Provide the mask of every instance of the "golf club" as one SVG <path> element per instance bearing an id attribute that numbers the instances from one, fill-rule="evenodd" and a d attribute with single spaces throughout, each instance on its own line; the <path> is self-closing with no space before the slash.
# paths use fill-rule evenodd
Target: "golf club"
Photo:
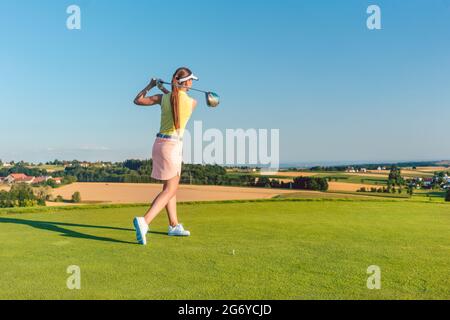
<path id="1" fill-rule="evenodd" d="M 206 102 L 208 106 L 214 108 L 218 106 L 220 102 L 220 97 L 217 93 L 196 89 L 191 87 L 187 87 L 182 85 L 177 85 L 177 87 L 182 88 L 186 88 L 195 91 L 204 93 L 206 98 Z M 172 83 L 164 81 L 160 79 L 156 79 L 156 80 L 158 84 L 163 84 L 172 85 Z"/>

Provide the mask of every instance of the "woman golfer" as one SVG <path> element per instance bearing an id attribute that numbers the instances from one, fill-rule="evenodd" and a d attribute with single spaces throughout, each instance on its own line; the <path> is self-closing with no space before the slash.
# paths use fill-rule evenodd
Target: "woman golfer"
<path id="1" fill-rule="evenodd" d="M 192 80 L 199 80 L 189 69 L 184 67 L 176 70 L 172 78 L 172 91 L 170 92 L 161 85 L 157 80 L 153 79 L 146 88 L 141 91 L 134 100 L 135 104 L 143 106 L 161 105 L 161 123 L 159 132 L 154 143 L 152 153 L 153 167 L 151 176 L 155 179 L 163 181 L 163 189 L 154 200 L 150 208 L 144 217 L 136 217 L 133 222 L 136 232 L 137 241 L 142 245 L 146 245 L 146 235 L 149 229 L 149 225 L 158 214 L 166 207 L 169 220 L 169 224 L 168 236 L 189 236 L 190 232 L 185 230 L 178 220 L 177 215 L 177 211 L 176 194 L 178 187 L 181 174 L 182 158 L 182 139 L 185 127 L 191 115 L 197 104 L 197 101 L 190 97 L 187 93 L 192 86 Z M 147 97 L 147 93 L 156 86 L 165 94 L 159 94 Z"/>

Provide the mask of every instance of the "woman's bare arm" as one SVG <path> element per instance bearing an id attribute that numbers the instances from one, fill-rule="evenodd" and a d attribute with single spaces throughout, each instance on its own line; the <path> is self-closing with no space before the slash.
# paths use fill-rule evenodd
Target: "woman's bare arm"
<path id="1" fill-rule="evenodd" d="M 153 80 L 138 94 L 134 100 L 135 105 L 146 106 L 151 106 L 157 104 L 161 104 L 162 96 L 161 94 L 155 95 L 148 97 L 146 96 L 149 91 L 157 85 L 155 84 L 157 84 L 155 79 L 151 79 Z"/>

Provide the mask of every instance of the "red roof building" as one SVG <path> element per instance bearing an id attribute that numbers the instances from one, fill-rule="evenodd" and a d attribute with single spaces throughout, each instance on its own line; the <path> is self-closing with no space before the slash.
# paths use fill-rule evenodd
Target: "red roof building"
<path id="1" fill-rule="evenodd" d="M 30 184 L 34 182 L 35 177 L 31 177 L 21 173 L 13 173 L 6 177 L 5 180 L 8 183 L 26 183 Z"/>
<path id="2" fill-rule="evenodd" d="M 37 184 L 42 183 L 47 181 L 47 177 L 42 176 L 40 177 L 36 177 L 33 182 L 35 184 Z"/>
<path id="3" fill-rule="evenodd" d="M 62 184 L 62 182 L 63 178 L 61 177 L 54 177 L 50 179 L 54 180 L 56 183 L 57 184 Z"/>
<path id="4" fill-rule="evenodd" d="M 22 173 L 13 173 L 8 176 L 12 177 L 14 179 L 26 179 L 28 176 Z"/>

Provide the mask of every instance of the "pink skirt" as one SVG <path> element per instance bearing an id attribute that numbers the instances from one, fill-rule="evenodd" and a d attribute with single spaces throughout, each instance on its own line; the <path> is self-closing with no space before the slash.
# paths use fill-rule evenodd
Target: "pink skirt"
<path id="1" fill-rule="evenodd" d="M 169 180 L 177 176 L 181 176 L 182 158 L 182 141 L 172 139 L 156 138 L 153 146 L 152 155 L 153 164 L 151 177 L 155 179 L 164 181 Z"/>

